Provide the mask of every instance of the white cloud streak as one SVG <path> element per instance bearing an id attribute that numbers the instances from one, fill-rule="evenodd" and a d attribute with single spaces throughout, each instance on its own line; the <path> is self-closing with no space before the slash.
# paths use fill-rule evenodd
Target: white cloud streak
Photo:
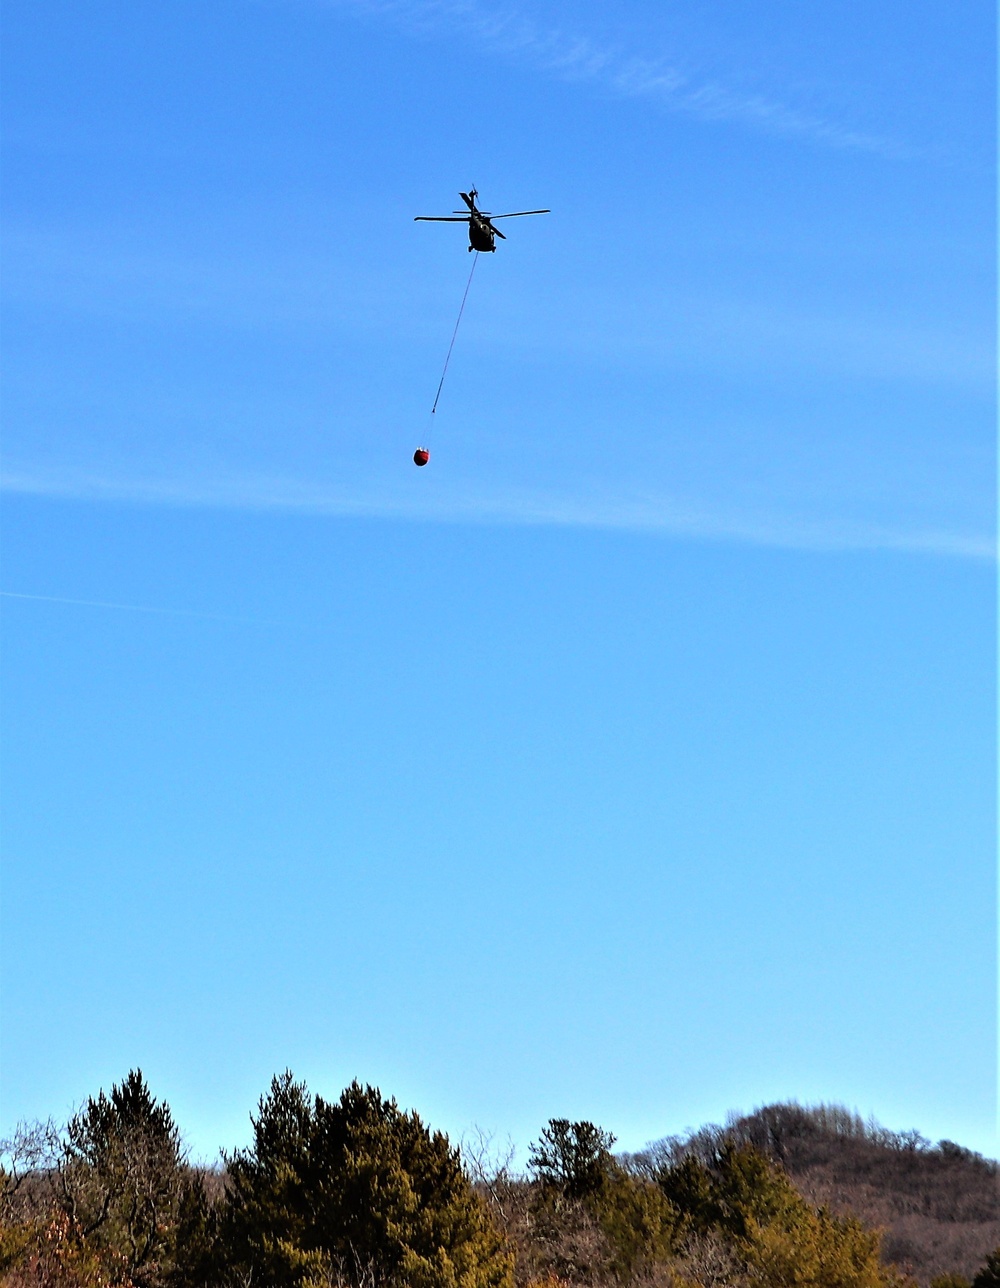
<path id="1" fill-rule="evenodd" d="M 260 619 L 188 609 L 129 604 L 110 601 L 84 599 L 0 590 L 0 598 L 60 605 L 116 610 L 146 614 L 164 615 L 175 617 L 189 617 L 231 623 L 262 625 L 274 625 L 278 623 Z"/>
<path id="2" fill-rule="evenodd" d="M 0 490 L 9 494 L 65 500 L 343 517 L 378 518 L 430 522 L 525 525 L 617 530 L 680 539 L 732 542 L 808 552 L 888 551 L 986 561 L 998 557 L 994 536 L 933 529 L 911 531 L 873 523 L 706 511 L 666 498 L 642 494 L 568 497 L 538 492 L 477 493 L 460 485 L 451 492 L 433 490 L 430 479 L 419 476 L 407 494 L 340 488 L 290 479 L 255 477 L 195 480 L 117 477 L 84 473 L 46 474 L 25 471 L 9 473 L 0 478 Z"/>
<path id="3" fill-rule="evenodd" d="M 857 129 L 810 111 L 796 108 L 764 94 L 741 92 L 712 79 L 702 79 L 666 58 L 639 55 L 620 45 L 606 45 L 589 35 L 543 27 L 516 11 L 488 7 L 477 0 L 324 0 L 327 7 L 383 18 L 427 36 L 442 31 L 457 31 L 488 53 L 510 58 L 565 81 L 589 83 L 622 98 L 645 101 L 664 109 L 707 121 L 729 121 L 773 135 L 792 137 L 835 149 L 859 151 L 895 160 L 914 158 L 918 151 L 890 137 Z"/>
<path id="4" fill-rule="evenodd" d="M 978 395 L 991 395 L 996 371 L 993 335 L 973 331 L 966 320 L 930 318 L 860 301 L 854 307 L 721 292 L 717 283 L 697 291 L 645 281 L 635 275 L 609 295 L 605 287 L 576 280 L 565 284 L 557 307 L 543 306 L 527 317 L 520 299 L 500 300 L 492 347 L 530 346 L 535 355 L 545 351 L 558 359 L 598 354 L 603 362 L 721 370 L 796 370 L 853 377 L 961 387 Z M 363 332 L 425 339 L 429 326 L 423 302 L 428 297 L 427 279 L 399 278 L 404 269 L 397 258 L 392 274 L 344 262 L 329 254 L 275 250 L 274 255 L 218 253 L 198 256 L 166 246 L 135 247 L 109 230 L 34 228 L 6 221 L 4 291 L 6 301 L 45 310 L 48 315 L 73 314 L 133 323 L 209 322 L 258 332 L 309 326 L 354 337 Z M 421 302 L 400 310 L 400 294 Z"/>

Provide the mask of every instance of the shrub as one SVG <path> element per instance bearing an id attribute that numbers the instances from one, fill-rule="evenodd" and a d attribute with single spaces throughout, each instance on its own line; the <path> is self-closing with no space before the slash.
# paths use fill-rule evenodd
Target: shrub
<path id="1" fill-rule="evenodd" d="M 10 1224 L 5 1222 L 0 1228 L 0 1280 L 5 1288 L 136 1288 L 121 1254 L 83 1238 L 79 1227 L 65 1214 L 53 1212 L 48 1219 Z"/>
<path id="2" fill-rule="evenodd" d="M 611 1274 L 620 1282 L 626 1282 L 656 1265 L 666 1263 L 674 1250 L 680 1223 L 678 1210 L 656 1185 L 630 1176 L 618 1167 L 607 1171 L 603 1185 L 591 1201 L 600 1226 L 609 1245 Z"/>

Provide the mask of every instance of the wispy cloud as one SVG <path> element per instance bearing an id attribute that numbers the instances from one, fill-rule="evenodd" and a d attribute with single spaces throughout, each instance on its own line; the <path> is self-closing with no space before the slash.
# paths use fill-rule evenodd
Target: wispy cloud
<path id="1" fill-rule="evenodd" d="M 701 509 L 670 498 L 635 492 L 585 496 L 563 496 L 553 493 L 508 490 L 490 495 L 458 484 L 438 490 L 422 475 L 407 492 L 335 486 L 292 479 L 253 477 L 196 480 L 119 477 L 81 472 L 59 474 L 22 471 L 0 477 L 0 490 L 8 493 L 69 500 L 420 521 L 553 526 L 627 531 L 683 539 L 733 542 L 804 551 L 894 551 L 977 560 L 995 560 L 996 541 L 991 535 L 932 529 L 915 529 L 836 519 L 801 519 L 795 517 Z"/>
<path id="2" fill-rule="evenodd" d="M 865 152 L 891 159 L 906 159 L 917 155 L 917 150 L 888 136 L 867 131 L 761 93 L 740 91 L 713 78 L 704 78 L 667 57 L 639 54 L 622 43 L 607 43 L 590 34 L 541 25 L 517 11 L 484 4 L 479 0 L 325 0 L 327 7 L 381 17 L 425 35 L 456 30 L 487 52 L 516 60 L 566 81 L 587 82 L 623 98 L 647 101 L 659 107 L 707 121 L 728 121 L 771 134 L 798 138 L 827 147 Z"/>
<path id="3" fill-rule="evenodd" d="M 828 299 L 787 299 L 774 290 L 739 293 L 733 284 L 702 282 L 697 289 L 633 274 L 616 282 L 613 294 L 603 279 L 564 281 L 557 298 L 539 299 L 527 315 L 518 295 L 495 299 L 492 348 L 527 347 L 558 360 L 599 355 L 601 361 L 660 368 L 666 363 L 691 370 L 788 370 L 960 388 L 991 396 L 995 374 L 994 337 L 987 328 L 973 329 L 966 318 L 929 316 L 926 306 L 908 311 L 862 295 L 848 305 Z M 258 333 L 309 327 L 353 337 L 365 332 L 423 341 L 437 324 L 428 320 L 429 278 L 419 279 L 398 255 L 391 272 L 307 250 L 236 254 L 226 248 L 196 256 L 187 249 L 151 241 L 141 245 L 113 229 L 28 227 L 10 218 L 5 226 L 5 301 L 44 310 L 47 316 L 73 315 L 139 324 L 219 325 Z M 401 311 L 400 294 L 415 302 Z"/>
<path id="4" fill-rule="evenodd" d="M 261 625 L 277 624 L 266 620 L 197 610 L 121 603 L 112 601 L 95 600 L 0 590 L 0 598 L 68 606 L 93 608 L 176 617 L 194 618 L 233 623 Z"/>

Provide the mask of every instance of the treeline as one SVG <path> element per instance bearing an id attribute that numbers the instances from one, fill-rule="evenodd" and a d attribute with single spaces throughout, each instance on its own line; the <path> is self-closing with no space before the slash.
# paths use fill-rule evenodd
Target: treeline
<path id="1" fill-rule="evenodd" d="M 882 1260 L 879 1233 L 852 1214 L 804 1198 L 781 1163 L 779 1142 L 721 1128 L 630 1156 L 613 1154 L 614 1137 L 591 1123 L 553 1119 L 530 1148 L 527 1175 L 521 1176 L 481 1138 L 461 1150 L 374 1088 L 353 1083 L 335 1102 L 313 1095 L 289 1073 L 275 1078 L 252 1118 L 253 1143 L 226 1156 L 218 1170 L 190 1166 L 169 1106 L 154 1098 L 138 1070 L 88 1102 L 67 1123 L 23 1126 L 4 1144 L 0 1180 L 0 1281 L 9 1288 L 477 1288 L 896 1288 L 916 1282 Z M 1000 1248 L 973 1278 L 974 1288 L 1000 1288 Z M 933 1288 L 968 1288 L 971 1280 L 945 1274 Z"/>

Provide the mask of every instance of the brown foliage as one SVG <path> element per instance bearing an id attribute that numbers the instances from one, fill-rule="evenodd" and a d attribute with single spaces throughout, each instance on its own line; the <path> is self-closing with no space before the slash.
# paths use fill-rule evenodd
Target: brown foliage
<path id="1" fill-rule="evenodd" d="M 47 1220 L 16 1222 L 4 1221 L 0 1226 L 0 1284 L 5 1288 L 134 1288 L 124 1256 L 94 1245 L 66 1213 L 53 1212 Z"/>

